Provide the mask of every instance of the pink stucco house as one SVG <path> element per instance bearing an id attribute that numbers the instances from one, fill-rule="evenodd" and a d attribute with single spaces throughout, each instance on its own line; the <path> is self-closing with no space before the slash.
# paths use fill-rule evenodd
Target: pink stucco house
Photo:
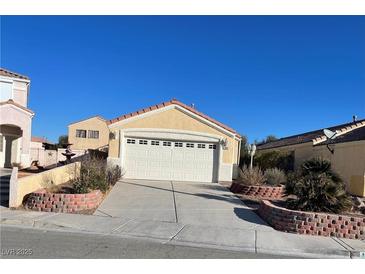
<path id="1" fill-rule="evenodd" d="M 21 165 L 22 167 L 26 167 L 30 166 L 31 125 L 34 112 L 28 108 L 28 103 L 30 84 L 30 79 L 26 76 L 12 72 L 4 68 L 0 68 L 0 167 L 11 167 L 14 165 Z"/>

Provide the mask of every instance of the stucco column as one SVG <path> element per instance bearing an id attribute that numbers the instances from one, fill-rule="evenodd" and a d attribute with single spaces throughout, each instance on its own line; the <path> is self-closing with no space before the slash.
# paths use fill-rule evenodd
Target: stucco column
<path id="1" fill-rule="evenodd" d="M 20 157 L 21 165 L 24 167 L 29 167 L 31 163 L 30 162 L 30 152 L 31 134 L 31 125 L 30 122 L 28 127 L 26 127 L 22 128 L 21 147 L 21 153 Z"/>

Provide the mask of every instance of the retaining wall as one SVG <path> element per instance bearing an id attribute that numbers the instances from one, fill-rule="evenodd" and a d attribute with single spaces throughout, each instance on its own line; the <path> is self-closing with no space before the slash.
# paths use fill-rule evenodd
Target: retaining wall
<path id="1" fill-rule="evenodd" d="M 344 215 L 310 212 L 296 211 L 276 206 L 269 201 L 262 201 L 258 210 L 258 214 L 274 228 L 281 231 L 310 235 L 331 236 L 353 239 L 365 239 L 365 217 L 355 217 Z"/>
<path id="2" fill-rule="evenodd" d="M 102 200 L 102 193 L 98 190 L 85 194 L 58 194 L 46 192 L 45 190 L 42 190 L 31 193 L 25 202 L 25 207 L 28 209 L 37 211 L 52 212 L 76 213 L 84 210 L 96 208 Z"/>
<path id="3" fill-rule="evenodd" d="M 21 205 L 25 196 L 30 193 L 46 187 L 51 184 L 56 185 L 62 184 L 79 177 L 81 164 L 80 162 L 73 163 L 58 167 L 42 172 L 20 178 L 17 178 L 18 169 L 16 168 L 13 169 L 13 173 L 11 177 L 10 186 L 9 207 L 17 207 Z"/>
<path id="4" fill-rule="evenodd" d="M 280 199 L 283 197 L 284 193 L 284 187 L 282 186 L 275 187 L 269 186 L 248 186 L 233 182 L 230 188 L 230 192 L 237 193 L 249 196 L 253 196 L 257 198 L 264 199 Z"/>

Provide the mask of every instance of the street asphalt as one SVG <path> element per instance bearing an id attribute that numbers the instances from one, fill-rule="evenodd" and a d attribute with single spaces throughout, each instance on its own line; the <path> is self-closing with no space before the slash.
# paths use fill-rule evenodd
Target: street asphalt
<path id="1" fill-rule="evenodd" d="M 82 233 L 59 231 L 50 231 L 38 229 L 15 227 L 7 227 L 1 226 L 1 259 L 15 258 L 19 259 L 26 258 L 30 259 L 41 258 L 53 258 L 57 259 L 68 258 L 89 259 L 94 258 L 137 259 L 174 259 L 233 259 L 260 259 L 295 258 L 291 257 L 259 254 L 248 252 L 239 252 L 199 247 L 195 247 L 183 246 L 144 239 L 136 238 L 127 238 L 117 237 L 110 235 L 96 235 L 88 233 Z"/>

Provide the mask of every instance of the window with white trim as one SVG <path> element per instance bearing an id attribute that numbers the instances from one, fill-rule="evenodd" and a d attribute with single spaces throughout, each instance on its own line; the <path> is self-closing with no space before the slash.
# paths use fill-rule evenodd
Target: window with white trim
<path id="1" fill-rule="evenodd" d="M 216 149 L 216 145 L 214 144 L 209 144 L 209 149 Z"/>
<path id="2" fill-rule="evenodd" d="M 164 141 L 163 144 L 163 146 L 171 146 L 171 142 L 167 141 Z"/>
<path id="3" fill-rule="evenodd" d="M 181 142 L 175 142 L 174 146 L 177 147 L 183 147 L 183 143 Z"/>
<path id="4" fill-rule="evenodd" d="M 88 138 L 95 139 L 99 139 L 99 131 L 95 130 L 88 130 Z"/>
<path id="5" fill-rule="evenodd" d="M 148 144 L 148 141 L 146 140 L 139 140 L 139 144 L 146 145 Z"/>
<path id="6" fill-rule="evenodd" d="M 151 145 L 159 146 L 159 141 L 151 141 Z"/>
<path id="7" fill-rule="evenodd" d="M 76 138 L 86 138 L 86 130 L 78 129 L 76 129 Z"/>
<path id="8" fill-rule="evenodd" d="M 199 148 L 203 148 L 204 149 L 205 148 L 205 144 L 198 144 L 197 147 Z"/>
<path id="9" fill-rule="evenodd" d="M 127 144 L 135 144 L 135 139 L 127 139 Z"/>
<path id="10" fill-rule="evenodd" d="M 10 99 L 13 99 L 13 86 L 12 82 L 6 82 L 0 81 L 0 101 L 6 101 Z"/>
<path id="11" fill-rule="evenodd" d="M 194 144 L 192 143 L 186 143 L 186 147 L 189 148 L 194 148 Z"/>

